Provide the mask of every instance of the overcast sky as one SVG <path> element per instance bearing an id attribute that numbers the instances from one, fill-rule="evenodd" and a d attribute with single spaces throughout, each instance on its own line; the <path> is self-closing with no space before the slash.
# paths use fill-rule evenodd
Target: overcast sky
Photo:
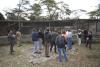
<path id="1" fill-rule="evenodd" d="M 68 4 L 70 9 L 72 10 L 83 9 L 87 11 L 90 11 L 95 10 L 98 4 L 99 2 L 100 4 L 100 1 L 98 0 L 54 0 L 57 1 L 63 1 Z M 3 12 L 3 10 L 10 8 L 10 9 L 16 7 L 16 4 L 18 4 L 19 0 L 0 0 L 0 12 L 4 13 Z M 82 19 L 83 18 L 87 18 L 89 16 L 83 15 Z M 30 3 L 34 2 L 34 0 L 29 0 L 32 2 Z"/>

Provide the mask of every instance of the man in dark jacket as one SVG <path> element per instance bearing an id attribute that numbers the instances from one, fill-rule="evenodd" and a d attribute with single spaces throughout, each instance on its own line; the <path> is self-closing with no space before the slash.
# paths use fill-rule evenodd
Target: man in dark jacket
<path id="1" fill-rule="evenodd" d="M 88 48 L 91 49 L 92 39 L 93 38 L 92 33 L 91 31 L 88 31 L 88 34 L 86 38 L 86 47 L 90 47 Z"/>
<path id="2" fill-rule="evenodd" d="M 51 40 L 50 44 L 51 43 L 50 51 L 51 53 L 52 49 L 54 45 L 54 52 L 57 53 L 56 49 L 56 45 L 55 42 L 56 38 L 58 35 L 57 31 L 55 30 L 51 32 Z"/>
<path id="3" fill-rule="evenodd" d="M 55 43 L 57 45 L 58 51 L 59 57 L 58 55 L 59 62 L 62 62 L 62 52 L 64 54 L 64 58 L 66 62 L 67 60 L 67 54 L 65 48 L 65 40 L 64 35 L 63 37 L 60 31 L 59 34 L 56 38 Z"/>

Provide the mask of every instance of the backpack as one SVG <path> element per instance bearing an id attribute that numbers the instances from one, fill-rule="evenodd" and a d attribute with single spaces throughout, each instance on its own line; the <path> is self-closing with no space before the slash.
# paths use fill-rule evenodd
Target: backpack
<path id="1" fill-rule="evenodd" d="M 65 40 L 64 36 L 57 36 L 55 43 L 58 47 L 61 47 L 59 48 L 65 47 Z"/>

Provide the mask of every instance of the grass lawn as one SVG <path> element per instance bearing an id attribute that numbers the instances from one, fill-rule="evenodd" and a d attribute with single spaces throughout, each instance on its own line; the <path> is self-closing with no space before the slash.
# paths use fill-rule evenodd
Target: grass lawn
<path id="1" fill-rule="evenodd" d="M 23 46 L 19 47 L 15 46 L 14 48 L 16 52 L 15 53 L 14 55 L 10 55 L 9 52 L 9 46 L 0 46 L 0 67 L 100 67 L 100 44 L 98 43 L 99 44 L 94 44 L 93 43 L 92 48 L 90 51 L 87 47 L 86 49 L 82 44 L 82 46 L 78 46 L 76 43 L 74 46 L 75 50 L 74 54 L 73 52 L 68 52 L 68 61 L 66 62 L 63 61 L 62 63 L 59 63 L 57 58 L 53 59 L 37 64 L 32 64 L 29 59 L 28 54 L 32 52 L 26 50 L 33 47 L 33 45 L 29 43 L 22 43 Z"/>

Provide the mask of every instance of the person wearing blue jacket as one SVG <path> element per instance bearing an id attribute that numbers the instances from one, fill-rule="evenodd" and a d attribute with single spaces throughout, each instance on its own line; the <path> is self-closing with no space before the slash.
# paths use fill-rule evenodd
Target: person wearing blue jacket
<path id="1" fill-rule="evenodd" d="M 33 53 L 39 53 L 39 33 L 35 30 L 33 30 L 32 35 L 33 46 L 34 45 Z"/>

